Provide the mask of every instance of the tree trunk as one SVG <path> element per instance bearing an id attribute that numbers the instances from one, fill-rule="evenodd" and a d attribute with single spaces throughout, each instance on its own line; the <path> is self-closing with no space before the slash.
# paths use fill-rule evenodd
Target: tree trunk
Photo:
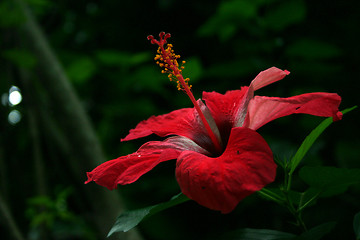
<path id="1" fill-rule="evenodd" d="M 14 0 L 22 12 L 25 18 L 25 22 L 21 29 L 21 33 L 24 40 L 36 57 L 37 61 L 37 67 L 41 74 L 40 81 L 50 97 L 50 103 L 57 116 L 62 116 L 58 123 L 61 127 L 67 141 L 71 147 L 71 151 L 77 160 L 74 164 L 78 176 L 84 175 L 82 182 L 86 180 L 85 172 L 89 171 L 106 160 L 100 144 L 92 127 L 90 121 L 81 104 L 62 67 L 51 48 L 28 6 L 21 0 Z M 106 236 L 110 228 L 115 221 L 117 216 L 124 208 L 121 198 L 117 192 L 111 192 L 104 188 L 93 185 L 82 185 L 83 189 L 91 205 L 90 213 L 94 222 L 102 236 Z M 120 239 L 127 240 L 139 240 L 143 238 L 135 230 L 122 234 Z"/>

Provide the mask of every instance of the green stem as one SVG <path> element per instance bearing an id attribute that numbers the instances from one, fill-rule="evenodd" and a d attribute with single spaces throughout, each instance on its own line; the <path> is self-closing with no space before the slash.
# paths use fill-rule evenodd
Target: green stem
<path id="1" fill-rule="evenodd" d="M 284 175 L 289 177 L 285 178 L 285 184 L 286 188 L 283 191 L 285 199 L 285 203 L 284 205 L 288 208 L 289 212 L 293 215 L 296 220 L 296 225 L 299 226 L 305 233 L 307 230 L 307 228 L 303 220 L 302 219 L 302 212 L 303 208 L 300 208 L 296 209 L 289 196 L 289 194 L 291 187 L 292 173 L 288 172 L 290 173 Z M 309 202 L 305 203 L 307 205 L 308 203 Z"/>
<path id="2" fill-rule="evenodd" d="M 257 192 L 265 198 L 269 200 L 276 202 L 280 205 L 285 206 L 294 217 L 296 220 L 296 225 L 300 227 L 303 231 L 307 231 L 306 225 L 302 219 L 302 214 L 301 216 L 302 210 L 301 212 L 302 208 L 296 209 L 293 204 L 288 194 L 289 191 L 286 188 L 284 191 L 284 197 L 282 197 L 275 193 L 265 188 L 264 188 Z M 306 202 L 304 206 L 310 203 Z"/>
<path id="3" fill-rule="evenodd" d="M 304 209 L 312 202 L 320 195 L 320 192 L 318 193 L 309 200 L 304 204 L 300 206 L 299 205 L 298 211 L 300 212 Z"/>
<path id="4" fill-rule="evenodd" d="M 285 181 L 286 185 L 286 191 L 289 192 L 291 188 L 292 178 L 292 173 L 289 172 L 289 173 L 285 175 L 289 177 L 286 178 L 286 183 Z"/>
<path id="5" fill-rule="evenodd" d="M 269 200 L 271 200 L 278 203 L 278 204 L 282 205 L 284 202 L 284 198 L 283 200 L 280 196 L 273 192 L 267 189 L 264 188 L 257 192 L 260 194 L 260 195 Z"/>

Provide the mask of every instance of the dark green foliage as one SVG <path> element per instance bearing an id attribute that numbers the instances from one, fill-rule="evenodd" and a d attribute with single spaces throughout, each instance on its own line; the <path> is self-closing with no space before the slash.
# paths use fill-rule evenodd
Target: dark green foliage
<path id="1" fill-rule="evenodd" d="M 228 234 L 224 235 L 221 239 L 226 240 L 320 240 L 325 236 L 332 230 L 336 223 L 330 222 L 331 223 L 326 223 L 313 228 L 306 232 L 298 236 L 290 233 L 266 229 L 251 229 L 247 228 L 238 230 Z"/>
<path id="2" fill-rule="evenodd" d="M 272 230 L 266 229 L 256 229 L 244 228 L 246 229 L 241 229 L 230 233 L 223 236 L 221 239 L 226 240 L 246 239 L 247 240 L 287 240 L 294 239 L 296 235 L 289 233 Z"/>
<path id="3" fill-rule="evenodd" d="M 360 212 L 356 214 L 354 218 L 353 225 L 354 230 L 355 234 L 357 240 L 360 239 Z"/>
<path id="4" fill-rule="evenodd" d="M 321 197 L 328 197 L 344 193 L 351 185 L 360 185 L 360 169 L 347 169 L 331 167 L 303 167 L 300 171 L 299 175 L 302 180 L 307 183 L 310 187 L 315 189 L 319 192 Z"/>
<path id="5" fill-rule="evenodd" d="M 186 196 L 181 193 L 172 198 L 167 202 L 162 203 L 141 209 L 129 211 L 127 211 L 121 214 L 117 219 L 114 225 L 111 229 L 108 235 L 109 236 L 113 234 L 114 233 L 119 232 L 121 231 L 126 232 L 138 225 L 145 218 L 162 211 L 170 207 L 175 206 L 186 201 L 191 200 L 186 197 Z"/>
<path id="6" fill-rule="evenodd" d="M 332 117 L 326 119 L 313 130 L 312 131 L 305 139 L 295 154 L 290 161 L 288 166 L 291 174 L 293 173 L 300 163 L 301 161 L 309 150 L 320 135 L 333 121 Z M 344 114 L 356 108 L 356 106 L 354 106 L 354 107 L 346 109 L 341 112 Z"/>
<path id="7" fill-rule="evenodd" d="M 89 116 L 108 160 L 134 151 L 146 141 L 159 138 L 155 137 L 124 143 L 119 142 L 137 123 L 151 116 L 165 113 L 183 107 L 191 107 L 190 101 L 160 71 L 153 58 L 157 48 L 146 40 L 146 36 L 164 31 L 171 33 L 175 52 L 186 62 L 184 73 L 190 80 L 195 97 L 200 99 L 202 90 L 223 92 L 247 85 L 260 71 L 272 66 L 288 70 L 292 73 L 280 82 L 260 90 L 255 94 L 285 97 L 312 91 L 337 92 L 343 99 L 340 109 L 358 105 L 358 61 L 360 50 L 358 41 L 360 1 L 260 0 L 188 1 L 171 0 L 145 1 L 74 1 L 24 0 L 30 7 L 80 99 L 83 108 Z M 89 212 L 90 207 L 98 204 L 94 199 L 96 194 L 88 194 L 102 187 L 87 184 L 88 193 L 83 190 L 87 170 L 77 171 L 75 166 L 87 161 L 75 154 L 64 135 L 66 131 L 61 125 L 63 117 L 59 109 L 71 107 L 53 104 L 48 88 L 42 84 L 45 69 L 39 68 L 39 58 L 29 48 L 30 43 L 20 28 L 26 18 L 13 0 L 1 0 L 0 5 L 0 91 L 2 98 L 0 110 L 0 194 L 7 204 L 22 234 L 26 236 L 35 230 L 59 238 L 104 239 L 112 224 L 105 225 L 101 233 L 95 222 L 99 216 Z M 354 110 L 341 121 L 334 123 L 323 133 L 315 137 L 311 148 L 301 149 L 302 153 L 295 154 L 299 144 L 323 119 L 315 117 L 298 115 L 279 119 L 258 130 L 272 148 L 276 157 L 280 159 L 287 157 L 292 164 L 292 188 L 288 192 L 278 188 L 283 185 L 284 174 L 280 165 L 276 182 L 267 189 L 277 195 L 281 201 L 292 200 L 294 209 L 302 209 L 302 219 L 310 231 L 303 233 L 288 210 L 255 194 L 243 200 L 234 212 L 224 215 L 204 208 L 191 201 L 148 218 L 137 226 L 146 240 L 209 239 L 239 230 L 240 236 L 293 236 L 318 239 L 359 239 L 359 200 L 358 171 L 360 167 L 359 110 Z M 179 191 L 174 175 L 175 162 L 171 161 L 160 165 L 130 186 L 119 186 L 115 193 L 121 193 L 128 209 L 140 209 L 166 201 Z M 23 95 L 23 102 L 15 106 L 8 105 L 5 96 L 12 85 L 19 86 Z M 0 231 L 2 239 L 10 239 L 12 234 L 5 218 L 0 213 Z M 22 114 L 22 120 L 14 126 L 8 122 L 8 114 L 15 109 Z M 73 191 L 68 195 L 52 191 L 60 186 L 69 186 Z M 44 175 L 39 174 L 36 159 L 39 152 Z M 59 199 L 66 202 L 66 208 L 58 208 Z M 39 191 L 39 185 L 44 185 L 45 191 Z M 103 205 L 100 209 L 108 209 L 109 205 Z M 37 135 L 32 133 L 38 128 Z M 76 148 L 84 144 L 78 143 Z"/>

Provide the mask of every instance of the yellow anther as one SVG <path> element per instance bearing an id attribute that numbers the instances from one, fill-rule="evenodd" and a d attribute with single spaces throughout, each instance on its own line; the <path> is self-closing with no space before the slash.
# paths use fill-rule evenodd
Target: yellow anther
<path id="1" fill-rule="evenodd" d="M 186 63 L 185 61 L 181 61 L 181 66 L 179 66 L 177 59 L 178 59 L 182 56 L 174 54 L 173 45 L 171 44 L 167 44 L 166 47 L 163 45 L 159 45 L 159 48 L 157 49 L 157 53 L 154 58 L 154 59 L 158 65 L 162 68 L 161 73 L 168 73 L 167 77 L 168 77 L 170 81 L 176 81 L 178 90 L 185 90 L 186 88 L 190 88 L 192 87 L 188 83 L 190 79 L 186 78 L 184 79 L 182 75 L 182 71 L 185 67 L 182 65 Z"/>

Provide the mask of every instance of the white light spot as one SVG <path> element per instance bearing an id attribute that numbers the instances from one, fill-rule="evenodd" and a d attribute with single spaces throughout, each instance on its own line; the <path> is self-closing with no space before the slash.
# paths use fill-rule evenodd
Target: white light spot
<path id="1" fill-rule="evenodd" d="M 17 110 L 13 110 L 9 113 L 8 118 L 8 122 L 13 125 L 18 124 L 16 123 L 20 122 L 21 118 L 21 113 Z"/>
<path id="2" fill-rule="evenodd" d="M 10 105 L 13 106 L 19 104 L 22 100 L 22 96 L 20 90 L 17 86 L 11 86 L 11 88 L 9 90 L 9 95 L 8 100 Z"/>
<path id="3" fill-rule="evenodd" d="M 22 100 L 22 96 L 20 92 L 16 90 L 17 91 L 12 91 L 9 95 L 9 100 L 10 104 L 14 106 L 15 105 L 19 104 Z"/>

